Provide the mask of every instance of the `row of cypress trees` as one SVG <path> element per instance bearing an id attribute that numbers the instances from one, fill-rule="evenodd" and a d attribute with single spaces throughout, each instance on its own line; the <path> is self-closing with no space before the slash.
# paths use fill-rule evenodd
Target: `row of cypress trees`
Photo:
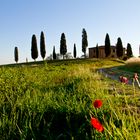
<path id="1" fill-rule="evenodd" d="M 63 60 L 64 58 L 64 56 L 67 52 L 66 38 L 64 33 L 61 34 L 60 47 L 60 54 L 63 55 Z M 86 30 L 83 28 L 82 33 L 82 53 L 83 51 L 85 58 L 86 56 L 86 49 L 88 45 L 87 36 Z M 74 43 L 73 55 L 75 59 L 77 54 L 76 49 L 76 44 Z M 53 55 L 54 57 L 54 52 Z"/>
<path id="2" fill-rule="evenodd" d="M 36 60 L 38 57 L 38 51 L 37 42 L 36 35 L 34 34 L 32 35 L 31 44 L 31 55 L 32 59 Z M 60 47 L 60 54 L 63 55 L 63 59 L 64 59 L 64 55 L 66 55 L 67 51 L 67 47 L 65 34 L 63 33 L 61 34 Z M 43 61 L 46 55 L 46 52 L 45 39 L 43 31 L 42 30 L 40 37 L 40 50 L 41 56 L 43 59 Z M 88 45 L 87 36 L 86 30 L 83 27 L 82 34 L 82 51 L 86 57 L 86 49 Z M 15 47 L 14 54 L 16 63 L 17 61 L 18 63 L 18 47 Z M 74 42 L 73 55 L 75 59 L 77 54 L 76 48 L 76 45 Z M 56 59 L 55 45 L 53 48 L 53 59 Z"/>
<path id="3" fill-rule="evenodd" d="M 116 47 L 116 53 L 118 58 L 121 58 L 123 55 L 123 48 L 122 41 L 120 37 L 118 37 Z M 111 53 L 111 50 L 110 39 L 108 34 L 107 32 L 105 39 L 105 54 L 107 58 Z M 133 56 L 132 47 L 131 49 L 131 44 L 129 43 L 127 43 L 126 55 L 127 57 L 128 58 Z"/>
<path id="4" fill-rule="evenodd" d="M 38 56 L 37 42 L 37 40 L 35 34 L 33 34 L 31 44 L 31 56 L 35 61 Z M 44 60 L 46 53 L 45 43 L 45 39 L 43 31 L 42 30 L 40 37 L 40 50 L 41 56 L 43 59 Z"/>
<path id="5" fill-rule="evenodd" d="M 32 35 L 31 46 L 31 56 L 35 61 L 37 59 L 38 55 L 37 40 L 35 34 Z M 40 50 L 41 56 L 43 59 L 44 60 L 46 53 L 45 43 L 45 39 L 43 31 L 42 30 L 40 37 Z M 19 56 L 17 55 L 19 55 L 18 52 L 18 47 L 15 47 L 14 53 L 14 57 L 17 64 Z"/>
<path id="6" fill-rule="evenodd" d="M 32 36 L 31 51 L 31 55 L 34 60 L 36 60 L 36 59 L 38 56 L 37 43 L 36 36 L 34 35 Z M 64 59 L 64 55 L 66 55 L 67 51 L 67 47 L 66 38 L 64 33 L 61 34 L 60 47 L 60 54 L 63 55 L 63 59 Z M 45 43 L 45 39 L 44 34 L 45 33 L 41 32 L 40 41 L 40 48 L 41 56 L 43 59 L 44 60 L 46 54 Z M 85 54 L 86 53 L 86 49 L 88 45 L 87 40 L 87 35 L 85 29 L 83 29 L 82 40 L 82 50 Z M 77 54 L 76 49 L 76 45 L 74 42 L 74 47 L 73 51 L 74 57 L 75 59 Z M 53 48 L 53 59 L 56 59 L 55 45 Z"/>
<path id="7" fill-rule="evenodd" d="M 66 55 L 67 51 L 67 47 L 65 34 L 63 33 L 61 34 L 60 47 L 60 54 L 63 55 L 63 59 L 64 59 L 64 55 Z M 74 43 L 73 55 L 75 59 L 77 54 L 76 51 L 76 44 Z M 53 48 L 53 59 L 57 59 L 56 58 L 55 45 Z"/>
<path id="8" fill-rule="evenodd" d="M 32 35 L 31 48 L 31 57 L 35 60 L 36 60 L 38 56 L 37 41 L 35 34 Z M 63 59 L 64 59 L 64 55 L 67 53 L 67 49 L 66 38 L 64 33 L 61 34 L 60 47 L 60 54 L 63 55 Z M 40 50 L 41 56 L 43 59 L 44 60 L 46 53 L 45 39 L 43 31 L 42 30 L 40 37 Z M 83 51 L 85 58 L 86 56 L 86 50 L 88 45 L 87 34 L 86 30 L 83 27 L 82 34 L 82 53 Z M 109 56 L 111 52 L 111 48 L 109 35 L 107 32 L 105 39 L 105 54 L 107 58 Z M 116 50 L 117 55 L 119 58 L 123 56 L 123 47 L 122 42 L 120 37 L 117 39 Z M 126 55 L 128 58 L 133 56 L 131 45 L 129 42 L 127 45 L 127 53 Z M 19 48 L 15 47 L 15 61 L 18 62 L 18 49 Z M 74 58 L 76 58 L 76 45 L 74 42 L 74 46 L 73 53 Z M 53 59 L 56 59 L 55 45 L 53 48 Z M 96 49 L 97 59 L 98 57 L 98 52 L 99 54 L 98 46 L 97 44 Z"/>

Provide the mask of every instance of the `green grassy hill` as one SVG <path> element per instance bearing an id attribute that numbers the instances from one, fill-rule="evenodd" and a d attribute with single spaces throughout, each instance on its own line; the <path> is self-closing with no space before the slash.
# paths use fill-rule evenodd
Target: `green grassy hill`
<path id="1" fill-rule="evenodd" d="M 105 77 L 98 72 L 97 69 L 102 68 L 107 68 L 117 66 L 124 66 L 123 62 L 118 60 L 86 59 L 81 59 L 77 60 L 68 60 L 28 63 L 13 65 L 0 66 L 0 140 L 31 140 L 29 139 L 37 140 L 64 140 L 62 139 L 71 140 L 103 140 L 126 139 L 130 140 L 133 139 L 138 140 L 140 135 L 140 119 L 139 121 L 140 113 L 140 93 L 139 89 L 130 85 L 125 85 L 117 81 L 115 81 Z M 93 128 L 90 121 L 91 117 L 97 118 L 104 127 L 104 132 L 99 132 L 94 128 Z M 102 107 L 97 109 L 93 106 L 93 102 L 97 99 L 100 99 L 103 103 Z"/>

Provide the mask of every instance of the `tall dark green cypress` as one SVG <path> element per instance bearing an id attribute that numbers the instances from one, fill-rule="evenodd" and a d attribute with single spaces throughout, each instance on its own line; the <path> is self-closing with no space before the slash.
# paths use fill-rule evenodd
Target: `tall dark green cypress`
<path id="1" fill-rule="evenodd" d="M 120 37 L 117 39 L 116 50 L 117 57 L 119 57 L 119 58 L 123 56 L 123 47 L 121 38 Z"/>
<path id="2" fill-rule="evenodd" d="M 60 54 L 63 55 L 63 60 L 64 58 L 65 53 L 66 55 L 67 49 L 66 41 L 65 34 L 64 33 L 61 34 L 60 47 Z"/>
<path id="3" fill-rule="evenodd" d="M 45 43 L 45 39 L 43 31 L 42 30 L 40 37 L 40 52 L 43 59 L 44 60 L 46 54 Z"/>
<path id="4" fill-rule="evenodd" d="M 105 54 L 107 58 L 110 54 L 111 52 L 111 50 L 110 39 L 108 34 L 107 32 L 105 39 Z"/>
<path id="5" fill-rule="evenodd" d="M 132 47 L 131 49 L 131 44 L 129 43 L 127 43 L 127 57 L 129 58 L 133 56 Z"/>
<path id="6" fill-rule="evenodd" d="M 55 47 L 55 45 L 53 48 L 53 58 L 55 61 L 56 57 Z"/>
<path id="7" fill-rule="evenodd" d="M 97 43 L 96 48 L 96 57 L 99 58 L 99 48 Z"/>
<path id="8" fill-rule="evenodd" d="M 35 61 L 38 56 L 37 42 L 37 40 L 35 35 L 32 36 L 31 47 L 31 56 Z"/>
<path id="9" fill-rule="evenodd" d="M 74 48 L 73 53 L 74 58 L 76 58 L 77 53 L 76 50 L 76 44 L 74 44 Z"/>
<path id="10" fill-rule="evenodd" d="M 87 34 L 86 30 L 83 28 L 82 33 L 82 52 L 84 53 L 85 59 L 86 57 L 86 49 L 88 45 Z"/>
<path id="11" fill-rule="evenodd" d="M 17 64 L 18 61 L 18 47 L 15 47 L 14 52 L 14 57 Z"/>

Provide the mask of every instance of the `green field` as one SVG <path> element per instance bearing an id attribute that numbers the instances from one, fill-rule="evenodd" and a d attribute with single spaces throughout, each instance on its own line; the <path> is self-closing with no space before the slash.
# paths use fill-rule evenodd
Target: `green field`
<path id="1" fill-rule="evenodd" d="M 97 71 L 100 68 L 107 68 L 121 66 L 121 69 L 115 69 L 115 73 L 119 70 L 120 74 L 124 71 L 126 66 L 122 61 L 102 59 L 81 59 L 77 60 L 65 60 L 42 62 L 27 63 L 12 65 L 0 66 L 0 140 L 140 140 L 140 89 L 131 85 L 125 85 L 117 81 L 105 77 Z M 90 120 L 92 116 L 96 117 L 102 124 L 104 128 L 104 132 L 99 132 L 91 126 Z M 102 100 L 103 104 L 101 108 L 95 109 L 92 102 L 97 99 Z"/>

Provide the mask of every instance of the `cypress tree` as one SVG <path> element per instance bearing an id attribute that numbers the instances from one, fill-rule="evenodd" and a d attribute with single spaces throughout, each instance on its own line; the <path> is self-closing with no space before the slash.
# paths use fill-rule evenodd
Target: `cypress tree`
<path id="1" fill-rule="evenodd" d="M 43 59 L 44 60 L 46 54 L 45 45 L 45 39 L 43 31 L 42 30 L 40 37 L 40 50 L 41 56 Z"/>
<path id="2" fill-rule="evenodd" d="M 99 58 L 99 48 L 97 43 L 96 48 L 96 57 Z"/>
<path id="3" fill-rule="evenodd" d="M 18 61 L 18 47 L 15 47 L 14 52 L 14 57 L 17 64 Z"/>
<path id="4" fill-rule="evenodd" d="M 133 56 L 132 47 L 131 49 L 131 44 L 127 43 L 127 57 L 129 58 Z"/>
<path id="5" fill-rule="evenodd" d="M 117 57 L 119 57 L 119 58 L 123 56 L 123 47 L 121 38 L 119 37 L 117 40 L 116 49 Z"/>
<path id="6" fill-rule="evenodd" d="M 66 41 L 65 34 L 64 33 L 61 34 L 60 47 L 60 54 L 63 55 L 63 60 L 64 58 L 65 53 L 66 55 L 67 49 Z"/>
<path id="7" fill-rule="evenodd" d="M 74 48 L 73 53 L 75 59 L 76 57 L 76 44 L 74 44 Z"/>
<path id="8" fill-rule="evenodd" d="M 84 53 L 85 59 L 86 57 L 86 49 L 88 45 L 87 34 L 85 29 L 83 27 L 82 34 L 82 52 Z"/>
<path id="9" fill-rule="evenodd" d="M 111 52 L 111 50 L 110 39 L 108 34 L 107 32 L 105 39 L 105 54 L 107 58 L 110 54 Z"/>
<path id="10" fill-rule="evenodd" d="M 55 47 L 55 45 L 53 48 L 53 58 L 55 61 L 56 57 Z"/>
<path id="11" fill-rule="evenodd" d="M 35 61 L 38 56 L 37 42 L 36 36 L 34 35 L 32 36 L 31 49 L 31 56 Z"/>
<path id="12" fill-rule="evenodd" d="M 139 58 L 140 56 L 140 44 L 139 46 Z"/>

